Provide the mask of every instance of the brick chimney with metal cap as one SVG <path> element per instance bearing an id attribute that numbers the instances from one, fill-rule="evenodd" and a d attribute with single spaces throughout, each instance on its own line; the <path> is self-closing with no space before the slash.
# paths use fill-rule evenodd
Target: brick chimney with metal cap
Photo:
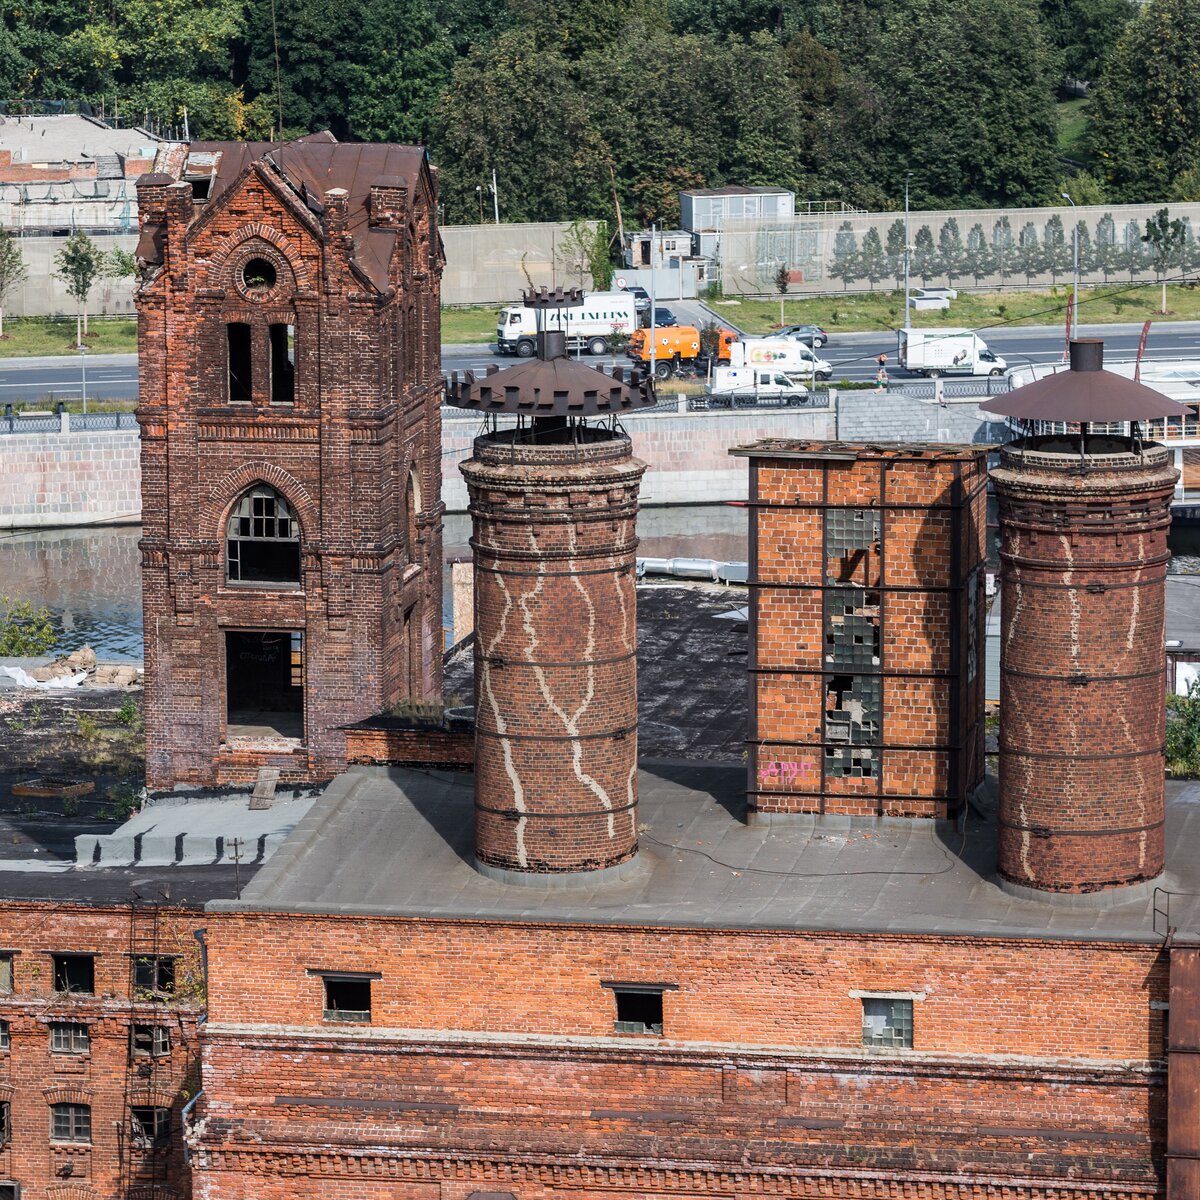
<path id="1" fill-rule="evenodd" d="M 637 852 L 636 539 L 637 496 L 644 464 L 632 457 L 630 440 L 618 423 L 620 413 L 655 402 L 650 381 L 635 373 L 628 379 L 619 367 L 605 374 L 566 358 L 569 308 L 583 300 L 578 292 L 542 291 L 525 297 L 539 317 L 538 356 L 506 370 L 447 380 L 448 403 L 485 414 L 490 428 L 475 440 L 472 458 L 460 465 L 470 493 L 475 571 L 476 857 L 482 873 L 517 882 L 563 873 L 620 870 Z"/>
<path id="2" fill-rule="evenodd" d="M 1166 448 L 1139 438 L 1137 421 L 1177 413 L 1181 407 L 1160 394 L 1102 369 L 1102 342 L 1074 341 L 1069 368 L 980 406 L 1024 421 L 1030 435 L 1003 447 L 992 477 L 999 503 L 1002 612 L 999 837 L 999 869 L 1002 885 L 1019 894 L 1086 893 L 1150 884 L 1164 866 L 1164 585 L 1171 500 L 1177 476 Z M 1130 436 L 1089 432 L 1089 422 L 1130 422 Z"/>

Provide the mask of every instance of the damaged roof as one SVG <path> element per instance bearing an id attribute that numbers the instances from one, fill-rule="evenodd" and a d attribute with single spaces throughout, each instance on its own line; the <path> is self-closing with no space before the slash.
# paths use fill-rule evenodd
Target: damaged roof
<path id="1" fill-rule="evenodd" d="M 258 142 L 211 142 L 195 141 L 160 156 L 155 169 L 177 179 L 211 179 L 207 202 L 218 200 L 254 163 L 262 162 L 293 190 L 299 199 L 317 218 L 324 212 L 324 195 L 333 188 L 347 192 L 347 227 L 354 246 L 353 258 L 380 291 L 388 287 L 387 270 L 398 231 L 391 227 L 369 227 L 369 193 L 373 184 L 414 188 L 424 167 L 426 155 L 424 147 L 408 145 L 339 143 L 331 132 L 325 131 L 282 143 Z"/>

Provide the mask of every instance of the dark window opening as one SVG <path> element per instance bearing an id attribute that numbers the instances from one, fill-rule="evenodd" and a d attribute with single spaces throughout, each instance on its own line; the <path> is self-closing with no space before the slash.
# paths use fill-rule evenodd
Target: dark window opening
<path id="1" fill-rule="evenodd" d="M 91 1143 L 91 1111 L 89 1105 L 65 1103 L 51 1105 L 51 1139 L 56 1141 Z"/>
<path id="2" fill-rule="evenodd" d="M 8 1051 L 11 1047 L 11 1042 L 10 1025 L 8 1020 L 0 1020 L 0 1051 Z"/>
<path id="3" fill-rule="evenodd" d="M 292 631 L 243 632 L 229 631 L 226 635 L 227 730 L 230 736 L 255 737 L 271 736 L 303 738 L 304 686 L 303 633 Z"/>
<path id="4" fill-rule="evenodd" d="M 149 955 L 135 957 L 133 965 L 134 989 L 136 993 L 173 994 L 175 990 L 176 976 L 174 957 Z"/>
<path id="5" fill-rule="evenodd" d="M 170 1110 L 166 1108 L 145 1106 L 130 1106 L 130 1132 L 132 1141 L 135 1146 L 144 1148 L 169 1142 L 171 1134 L 170 1125 Z"/>
<path id="6" fill-rule="evenodd" d="M 0 1200 L 20 1200 L 20 1184 L 16 1182 L 7 1182 L 0 1182 Z M 3 1106 L 7 1110 L 7 1103 Z"/>
<path id="7" fill-rule="evenodd" d="M 663 995 L 660 990 L 615 988 L 616 1014 L 614 1028 L 615 1032 L 646 1034 L 663 1034 Z"/>
<path id="8" fill-rule="evenodd" d="M 57 954 L 53 956 L 54 978 L 54 988 L 55 992 L 94 993 L 94 961 L 91 955 Z"/>
<path id="9" fill-rule="evenodd" d="M 300 528 L 287 501 L 270 487 L 260 485 L 243 494 L 233 509 L 227 525 L 226 577 L 229 582 L 299 585 L 300 579 Z"/>
<path id="10" fill-rule="evenodd" d="M 885 997 L 867 997 L 862 1000 L 863 1007 L 862 1028 L 862 1045 L 870 1047 L 913 1048 L 913 1000 Z"/>
<path id="11" fill-rule="evenodd" d="M 247 261 L 243 267 L 241 273 L 242 282 L 246 289 L 252 292 L 265 292 L 274 287 L 277 280 L 277 274 L 275 266 L 268 259 L 256 257 Z"/>
<path id="12" fill-rule="evenodd" d="M 369 1023 L 371 1018 L 371 984 L 369 979 L 343 978 L 332 976 L 324 976 L 324 1019 L 332 1021 Z"/>
<path id="13" fill-rule="evenodd" d="M 51 1048 L 53 1052 L 76 1054 L 90 1052 L 90 1034 L 88 1025 L 80 1023 L 54 1023 L 50 1026 L 51 1034 Z"/>
<path id="14" fill-rule="evenodd" d="M 6 994 L 14 992 L 14 956 L 10 954 L 0 954 L 0 993 Z"/>
<path id="15" fill-rule="evenodd" d="M 227 324 L 228 395 L 229 403 L 234 404 L 250 403 L 252 399 L 252 344 L 251 327 L 248 323 L 235 323 Z"/>
<path id="16" fill-rule="evenodd" d="M 295 399 L 295 326 L 288 324 L 271 324 L 269 328 L 271 363 L 271 402 L 275 404 L 293 404 Z"/>
<path id="17" fill-rule="evenodd" d="M 159 1057 L 169 1055 L 171 1051 L 170 1029 L 164 1026 L 152 1025 L 132 1025 L 131 1030 L 131 1053 L 133 1057 Z"/>
<path id="18" fill-rule="evenodd" d="M 190 185 L 192 192 L 192 197 L 194 202 L 204 202 L 209 198 L 212 176 L 205 176 L 201 177 L 194 177 L 187 180 Z"/>
<path id="19" fill-rule="evenodd" d="M 9 1102 L 0 1102 L 0 1145 L 7 1145 L 11 1137 L 10 1108 Z M 16 1185 L 0 1185 L 0 1200 L 4 1200 L 3 1186 L 15 1187 Z"/>

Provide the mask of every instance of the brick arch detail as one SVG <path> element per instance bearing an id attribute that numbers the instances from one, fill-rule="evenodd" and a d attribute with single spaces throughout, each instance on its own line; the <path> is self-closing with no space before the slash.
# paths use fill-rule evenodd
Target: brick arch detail
<path id="1" fill-rule="evenodd" d="M 101 1193 L 90 1185 L 82 1182 L 72 1182 L 70 1183 L 60 1183 L 48 1185 L 45 1190 L 46 1200 L 101 1200 Z"/>
<path id="2" fill-rule="evenodd" d="M 230 259 L 241 254 L 249 242 L 260 241 L 268 243 L 285 262 L 293 276 L 297 289 L 309 289 L 312 285 L 311 275 L 301 255 L 299 247 L 281 231 L 264 222 L 251 222 L 237 228 L 213 254 L 209 260 L 208 267 L 210 281 L 223 273 Z"/>
<path id="3" fill-rule="evenodd" d="M 167 1109 L 172 1108 L 177 1098 L 177 1093 L 165 1088 L 145 1085 L 131 1090 L 129 1102 L 130 1106 L 157 1107 Z"/>
<path id="4" fill-rule="evenodd" d="M 256 484 L 265 484 L 273 488 L 287 500 L 300 524 L 302 543 L 310 543 L 316 540 L 319 530 L 319 515 L 317 505 L 301 482 L 282 468 L 272 463 L 260 460 L 247 462 L 223 476 L 212 488 L 201 512 L 201 536 L 211 536 L 223 543 L 230 510 L 243 493 Z"/>
<path id="5" fill-rule="evenodd" d="M 181 1194 L 179 1190 L 173 1187 L 165 1185 L 143 1185 L 130 1188 L 126 1194 L 126 1200 L 179 1200 Z"/>
<path id="6" fill-rule="evenodd" d="M 93 1089 L 77 1085 L 64 1085 L 43 1089 L 43 1093 L 46 1103 L 50 1105 L 64 1103 L 91 1105 L 93 1101 Z"/>

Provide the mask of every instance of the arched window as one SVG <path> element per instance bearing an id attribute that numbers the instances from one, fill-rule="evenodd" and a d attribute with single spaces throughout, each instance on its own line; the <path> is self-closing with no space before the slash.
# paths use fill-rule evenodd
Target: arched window
<path id="1" fill-rule="evenodd" d="M 226 576 L 230 583 L 298 584 L 300 580 L 300 528 L 287 501 L 268 485 L 256 485 L 243 494 L 235 505 L 227 526 Z"/>
<path id="2" fill-rule="evenodd" d="M 418 527 L 417 519 L 421 509 L 420 481 L 415 467 L 410 470 L 406 488 L 405 501 L 405 514 L 408 543 L 408 556 L 410 562 L 415 560 L 417 555 Z"/>

